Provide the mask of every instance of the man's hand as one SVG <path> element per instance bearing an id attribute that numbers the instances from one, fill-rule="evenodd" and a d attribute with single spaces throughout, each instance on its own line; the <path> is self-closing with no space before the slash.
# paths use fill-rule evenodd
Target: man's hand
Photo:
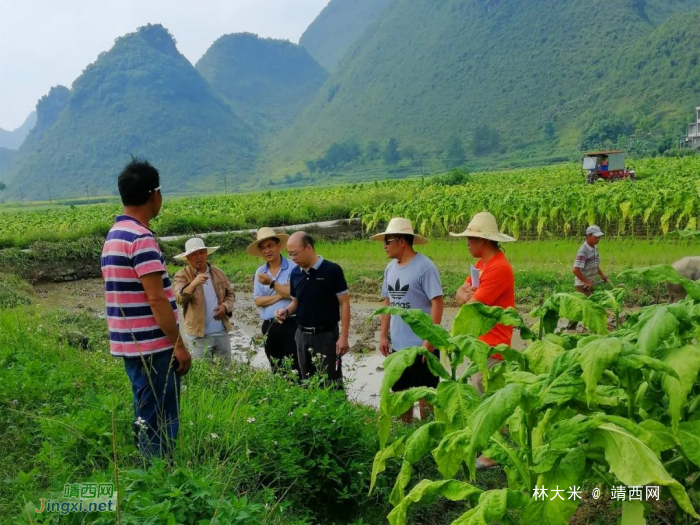
<path id="1" fill-rule="evenodd" d="M 208 281 L 208 277 L 207 277 L 206 273 L 199 273 L 195 277 L 190 284 L 190 286 L 194 289 L 195 289 Z"/>
<path id="2" fill-rule="evenodd" d="M 608 284 L 611 284 L 611 282 L 607 275 L 603 274 L 602 273 L 601 277 L 604 282 Z"/>
<path id="3" fill-rule="evenodd" d="M 348 337 L 340 337 L 336 343 L 336 354 L 339 356 L 345 355 L 348 351 L 350 347 Z"/>
<path id="4" fill-rule="evenodd" d="M 289 312 L 285 309 L 279 309 L 275 311 L 275 315 L 279 323 L 283 323 L 287 317 L 288 313 Z"/>
<path id="5" fill-rule="evenodd" d="M 456 295 L 456 299 L 457 303 L 461 305 L 466 303 L 470 301 L 473 297 L 477 289 L 465 283 L 457 290 Z"/>
<path id="6" fill-rule="evenodd" d="M 190 369 L 191 363 L 191 355 L 185 346 L 184 342 L 180 338 L 174 348 L 174 356 L 178 363 L 178 367 L 175 372 L 179 375 L 186 375 Z"/>
<path id="7" fill-rule="evenodd" d="M 436 348 L 427 341 L 422 342 L 422 347 L 426 348 L 430 353 L 434 353 L 435 349 Z M 425 356 L 422 356 L 422 362 L 425 363 L 427 359 Z"/>
<path id="8" fill-rule="evenodd" d="M 269 274 L 265 273 L 259 273 L 258 276 L 258 280 L 261 284 L 270 286 L 269 285 L 272 283 L 273 279 Z"/>
<path id="9" fill-rule="evenodd" d="M 379 351 L 383 356 L 387 357 L 390 353 L 390 344 L 388 338 L 384 337 L 382 337 L 381 339 L 380 337 L 379 347 Z"/>
<path id="10" fill-rule="evenodd" d="M 225 305 L 221 304 L 214 309 L 214 318 L 217 320 L 224 320 L 227 316 L 227 310 Z"/>
<path id="11" fill-rule="evenodd" d="M 594 285 L 594 283 L 589 280 L 588 279 L 585 283 L 584 288 L 590 291 L 593 291 Z"/>

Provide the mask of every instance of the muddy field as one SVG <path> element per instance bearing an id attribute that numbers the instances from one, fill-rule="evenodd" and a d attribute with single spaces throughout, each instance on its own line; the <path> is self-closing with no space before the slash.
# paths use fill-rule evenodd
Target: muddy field
<path id="1" fill-rule="evenodd" d="M 379 337 L 379 319 L 370 317 L 376 309 L 382 306 L 381 302 L 359 301 L 351 301 L 351 323 L 350 338 L 351 350 L 343 359 L 343 367 L 349 399 L 377 407 L 383 372 L 382 364 L 385 358 L 377 351 Z M 261 344 L 262 337 L 258 312 L 249 293 L 237 292 L 233 322 L 234 327 L 230 334 L 233 356 L 238 361 L 249 362 L 254 366 L 269 370 L 269 365 Z M 35 290 L 38 298 L 43 306 L 50 308 L 84 309 L 97 316 L 104 317 L 103 281 L 99 278 L 63 283 L 48 283 L 35 285 Z M 443 317 L 443 325 L 448 329 L 457 312 L 456 308 L 447 307 Z M 514 348 L 523 348 L 523 343 L 516 331 L 513 343 Z"/>

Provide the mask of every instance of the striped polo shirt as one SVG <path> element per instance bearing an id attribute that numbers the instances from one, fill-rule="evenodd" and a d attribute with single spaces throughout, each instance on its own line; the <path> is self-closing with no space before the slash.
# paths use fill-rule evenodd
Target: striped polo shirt
<path id="1" fill-rule="evenodd" d="M 169 339 L 160 328 L 154 316 L 140 279 L 144 275 L 158 272 L 162 274 L 163 286 L 177 319 L 177 307 L 163 256 L 152 231 L 130 216 L 122 215 L 117 217 L 106 238 L 101 257 L 101 269 L 105 284 L 106 311 L 109 331 L 111 355 L 127 357 L 155 353 L 171 349 L 173 346 Z"/>

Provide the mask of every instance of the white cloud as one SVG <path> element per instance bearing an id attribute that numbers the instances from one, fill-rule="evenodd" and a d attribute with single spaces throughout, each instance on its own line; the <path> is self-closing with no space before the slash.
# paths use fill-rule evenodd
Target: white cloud
<path id="1" fill-rule="evenodd" d="M 194 64 L 217 37 L 227 33 L 252 32 L 264 37 L 281 38 L 296 41 L 329 0 L 29 0 L 0 0 L 0 116 L 0 127 L 11 129 L 18 127 L 33 109 L 38 99 L 47 93 L 51 86 L 61 84 L 69 87 L 87 65 L 112 46 L 114 39 L 148 23 L 161 23 L 175 36 L 180 51 Z"/>

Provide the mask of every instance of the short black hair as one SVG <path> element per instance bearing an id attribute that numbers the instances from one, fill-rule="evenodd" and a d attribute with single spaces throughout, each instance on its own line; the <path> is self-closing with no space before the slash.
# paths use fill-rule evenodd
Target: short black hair
<path id="1" fill-rule="evenodd" d="M 315 242 L 313 238 L 308 234 L 304 232 L 301 237 L 302 248 L 306 248 L 307 246 L 311 245 L 311 247 L 315 249 Z"/>
<path id="2" fill-rule="evenodd" d="M 119 191 L 123 205 L 128 206 L 140 206 L 148 202 L 154 190 L 160 186 L 159 174 L 158 170 L 145 160 L 141 160 L 136 157 L 132 157 L 132 159 L 123 169 L 119 175 L 118 180 L 118 185 Z"/>
<path id="3" fill-rule="evenodd" d="M 407 244 L 411 247 L 413 247 L 414 241 L 414 236 L 412 235 L 406 234 L 402 234 L 397 238 L 401 238 L 404 239 Z"/>

